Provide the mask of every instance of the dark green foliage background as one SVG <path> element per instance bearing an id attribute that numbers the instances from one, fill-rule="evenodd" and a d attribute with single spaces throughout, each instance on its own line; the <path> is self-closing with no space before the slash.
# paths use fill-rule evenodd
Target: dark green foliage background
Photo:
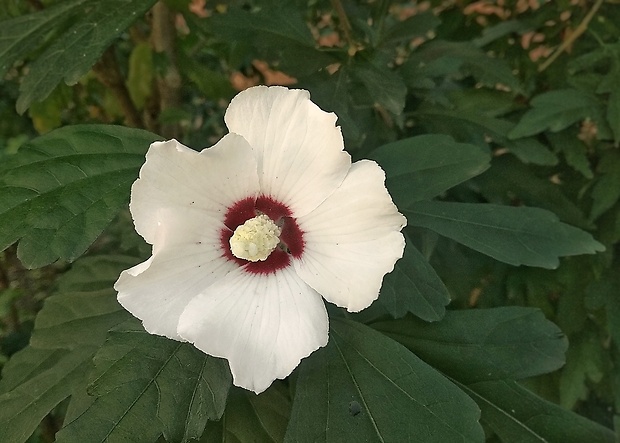
<path id="1" fill-rule="evenodd" d="M 207 2 L 184 0 L 6 0 L 0 3 L 0 251 L 0 442 L 357 442 L 614 442 L 620 434 L 620 261 L 616 255 L 620 233 L 620 5 L 616 0 L 482 2 L 358 0 L 268 0 Z M 149 257 L 150 249 L 135 232 L 127 208 L 129 191 L 151 142 L 175 137 L 198 150 L 213 144 L 224 134 L 223 111 L 237 90 L 256 84 L 282 84 L 308 89 L 317 105 L 336 113 L 352 158 L 374 158 L 386 171 L 386 185 L 407 222 L 405 255 L 385 278 L 378 302 L 354 316 L 330 306 L 330 343 L 304 360 L 291 376 L 258 395 L 232 386 L 227 362 L 204 355 L 192 346 L 145 333 L 139 322 L 118 305 L 112 285 L 121 271 Z"/>

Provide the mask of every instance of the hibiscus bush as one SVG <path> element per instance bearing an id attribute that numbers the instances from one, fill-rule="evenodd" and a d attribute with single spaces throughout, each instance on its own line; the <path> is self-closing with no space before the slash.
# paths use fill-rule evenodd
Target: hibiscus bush
<path id="1" fill-rule="evenodd" d="M 615 254 L 620 237 L 620 12 L 617 0 L 576 1 L 234 0 L 4 0 L 0 10 L 0 442 L 423 442 L 616 442 L 620 402 L 620 261 Z"/>

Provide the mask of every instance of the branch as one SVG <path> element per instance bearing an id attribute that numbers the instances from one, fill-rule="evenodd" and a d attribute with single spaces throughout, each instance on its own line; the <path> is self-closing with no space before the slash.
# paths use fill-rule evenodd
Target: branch
<path id="1" fill-rule="evenodd" d="M 587 30 L 590 21 L 591 21 L 602 4 L 604 0 L 597 0 L 593 7 L 578 26 L 573 33 L 569 35 L 549 58 L 539 66 L 538 71 L 541 72 L 548 68 L 555 60 Z"/>
<path id="2" fill-rule="evenodd" d="M 97 78 L 102 84 L 110 89 L 118 101 L 125 117 L 126 123 L 130 126 L 139 128 L 143 128 L 144 126 L 141 116 L 131 98 L 123 77 L 120 71 L 114 51 L 113 47 L 109 47 L 103 54 L 100 60 L 94 65 L 93 70 Z"/>
<path id="3" fill-rule="evenodd" d="M 352 37 L 352 28 L 348 19 L 348 17 L 340 0 L 331 0 L 331 4 L 335 11 L 338 16 L 339 24 L 342 31 L 349 47 L 348 51 L 350 56 L 353 56 L 357 50 L 355 43 Z"/>
<path id="4" fill-rule="evenodd" d="M 175 17 L 174 13 L 169 9 L 163 1 L 159 1 L 153 8 L 151 41 L 155 52 L 166 54 L 168 61 L 168 66 L 163 76 L 157 75 L 157 82 L 159 102 L 159 114 L 163 111 L 168 109 L 180 107 L 181 101 L 181 76 L 177 66 L 177 61 L 175 49 L 176 36 Z M 160 132 L 163 136 L 171 138 L 178 138 L 180 134 L 180 126 L 177 124 L 168 124 L 161 127 Z"/>

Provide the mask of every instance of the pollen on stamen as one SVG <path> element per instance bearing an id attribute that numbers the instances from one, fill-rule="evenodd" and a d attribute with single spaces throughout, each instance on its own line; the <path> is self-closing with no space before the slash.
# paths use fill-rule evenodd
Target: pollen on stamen
<path id="1" fill-rule="evenodd" d="M 248 220 L 237 227 L 229 241 L 231 252 L 235 257 L 253 262 L 261 261 L 265 261 L 279 244 L 280 240 L 281 229 L 266 215 L 262 214 Z"/>

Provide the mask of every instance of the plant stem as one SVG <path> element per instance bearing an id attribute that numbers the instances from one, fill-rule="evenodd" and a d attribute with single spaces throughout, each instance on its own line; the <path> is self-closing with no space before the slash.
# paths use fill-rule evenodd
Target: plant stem
<path id="1" fill-rule="evenodd" d="M 118 101 L 124 115 L 127 124 L 134 127 L 143 128 L 144 126 L 141 116 L 131 98 L 123 77 L 120 71 L 114 51 L 113 47 L 109 47 L 103 54 L 100 60 L 94 65 L 93 70 L 98 80 L 104 85 L 110 89 Z"/>
<path id="2" fill-rule="evenodd" d="M 333 7 L 338 17 L 340 27 L 344 35 L 346 41 L 349 47 L 349 54 L 354 55 L 356 51 L 356 46 L 353 40 L 352 35 L 352 29 L 346 13 L 340 0 L 331 0 L 332 7 Z"/>
<path id="3" fill-rule="evenodd" d="M 555 60 L 587 30 L 589 23 L 593 18 L 602 4 L 604 0 L 597 0 L 592 8 L 584 18 L 582 22 L 578 26 L 573 33 L 569 35 L 549 58 L 539 66 L 538 71 L 541 72 L 548 68 Z"/>
<path id="4" fill-rule="evenodd" d="M 151 40 L 154 50 L 158 53 L 163 53 L 167 56 L 168 64 L 164 73 L 157 76 L 157 85 L 159 101 L 159 114 L 168 109 L 180 107 L 181 101 L 180 90 L 181 92 L 181 76 L 178 69 L 177 64 L 175 48 L 176 38 L 175 15 L 167 6 L 164 2 L 160 1 L 153 7 L 152 29 Z M 162 125 L 160 129 L 160 133 L 167 138 L 178 138 L 180 135 L 180 126 L 176 123 Z"/>

